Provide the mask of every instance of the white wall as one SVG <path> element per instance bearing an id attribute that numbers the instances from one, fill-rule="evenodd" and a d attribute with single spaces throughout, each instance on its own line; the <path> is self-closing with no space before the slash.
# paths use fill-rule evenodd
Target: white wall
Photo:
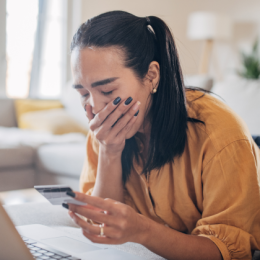
<path id="1" fill-rule="evenodd" d="M 73 36 L 82 22 L 81 12 L 82 8 L 82 0 L 68 0 L 67 3 L 67 50 L 67 76 L 66 81 L 68 82 L 72 77 L 70 63 L 70 46 Z"/>
<path id="2" fill-rule="evenodd" d="M 6 79 L 5 81 L 6 75 L 6 32 L 6 18 L 5 20 L 6 14 L 6 1 L 4 0 L 0 0 L 0 33 L 1 37 L 0 44 L 0 97 L 4 97 L 5 95 L 5 85 Z"/>
<path id="3" fill-rule="evenodd" d="M 238 64 L 238 49 L 248 47 L 253 41 L 257 34 L 260 34 L 260 0 L 254 0 L 179 0 L 117 0 L 82 0 L 81 22 L 85 22 L 87 19 L 106 11 L 115 10 L 124 10 L 139 16 L 146 16 L 155 15 L 165 20 L 172 30 L 180 56 L 182 67 L 185 74 L 193 74 L 198 72 L 198 68 L 200 56 L 202 49 L 202 42 L 198 41 L 192 41 L 186 38 L 187 21 L 189 14 L 195 11 L 212 11 L 225 13 L 231 16 L 235 20 L 234 33 L 232 40 L 224 42 L 219 42 L 215 44 L 213 52 L 215 56 L 215 63 L 212 64 L 210 72 L 214 76 L 223 75 L 228 71 L 233 70 Z M 217 69 L 216 61 L 219 68 L 219 73 Z"/>

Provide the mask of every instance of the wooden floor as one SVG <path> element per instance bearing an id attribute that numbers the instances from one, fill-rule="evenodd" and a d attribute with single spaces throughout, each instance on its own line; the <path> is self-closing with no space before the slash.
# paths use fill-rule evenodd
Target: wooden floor
<path id="1" fill-rule="evenodd" d="M 26 203 L 31 202 L 46 202 L 47 200 L 34 189 L 24 189 L 22 190 L 17 190 L 2 192 L 0 192 L 0 201 L 1 201 L 3 205 L 10 205 Z"/>

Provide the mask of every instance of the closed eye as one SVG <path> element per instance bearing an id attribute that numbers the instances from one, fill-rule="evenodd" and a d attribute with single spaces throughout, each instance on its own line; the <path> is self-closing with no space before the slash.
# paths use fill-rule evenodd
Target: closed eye
<path id="1" fill-rule="evenodd" d="M 105 95 L 109 95 L 112 94 L 113 91 L 108 91 L 110 92 L 101 92 Z"/>
<path id="2" fill-rule="evenodd" d="M 112 94 L 113 91 L 108 91 L 110 92 L 101 92 L 105 95 L 109 95 Z M 82 95 L 82 97 L 86 97 L 90 94 L 88 93 L 84 95 Z"/>

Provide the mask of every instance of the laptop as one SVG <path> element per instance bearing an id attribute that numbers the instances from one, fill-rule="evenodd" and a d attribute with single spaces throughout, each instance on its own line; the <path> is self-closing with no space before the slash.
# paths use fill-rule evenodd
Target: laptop
<path id="1" fill-rule="evenodd" d="M 98 260 L 102 259 L 111 260 L 143 260 L 144 258 L 115 249 L 108 245 L 95 244 L 83 236 L 72 234 L 42 225 L 37 224 L 20 226 L 16 227 L 14 225 L 0 202 L 0 260 L 32 260 L 37 259 L 41 260 L 46 259 L 51 260 L 55 259 L 77 260 Z"/>

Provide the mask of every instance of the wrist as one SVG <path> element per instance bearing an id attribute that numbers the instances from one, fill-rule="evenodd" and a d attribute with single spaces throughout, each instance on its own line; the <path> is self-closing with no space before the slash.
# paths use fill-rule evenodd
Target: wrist
<path id="1" fill-rule="evenodd" d="M 99 151 L 99 155 L 103 158 L 105 158 L 110 161 L 113 162 L 117 160 L 120 160 L 121 162 L 121 158 L 122 152 L 114 152 L 108 151 L 110 150 L 103 146 L 100 146 Z"/>
<path id="2" fill-rule="evenodd" d="M 140 244 L 141 244 L 145 246 L 146 245 L 148 240 L 151 239 L 151 235 L 150 233 L 153 228 L 153 225 L 157 223 L 147 217 L 143 215 L 139 214 L 140 220 L 140 225 L 139 229 L 140 231 L 139 235 L 140 234 L 137 239 L 137 241 L 133 241 Z"/>

